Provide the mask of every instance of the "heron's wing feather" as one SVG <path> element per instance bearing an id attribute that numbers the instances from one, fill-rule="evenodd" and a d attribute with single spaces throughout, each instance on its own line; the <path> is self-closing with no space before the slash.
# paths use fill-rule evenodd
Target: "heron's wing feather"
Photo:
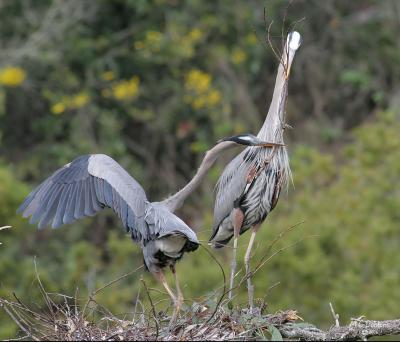
<path id="1" fill-rule="evenodd" d="M 98 154 L 81 156 L 58 170 L 30 193 L 18 210 L 25 217 L 31 216 L 30 222 L 37 224 L 41 228 L 49 224 L 54 228 L 58 227 L 84 217 L 94 215 L 105 207 L 111 207 L 121 219 L 126 229 L 130 232 L 135 240 L 146 238 L 147 230 L 144 220 L 148 203 L 145 192 L 138 182 L 129 175 L 116 161 L 105 155 Z"/>
<path id="2" fill-rule="evenodd" d="M 248 170 L 247 164 L 244 159 L 249 148 L 247 148 L 233 159 L 225 168 L 218 181 L 214 210 L 214 216 L 212 237 L 215 235 L 221 222 L 230 214 L 234 207 L 235 200 L 241 197 L 246 187 L 246 181 Z"/>
<path id="3" fill-rule="evenodd" d="M 151 237 L 151 239 L 164 237 L 170 235 L 183 235 L 190 241 L 199 244 L 197 237 L 193 230 L 183 221 L 177 216 L 168 209 L 163 203 L 157 202 L 153 202 L 147 207 L 145 220 L 148 225 L 149 234 Z"/>

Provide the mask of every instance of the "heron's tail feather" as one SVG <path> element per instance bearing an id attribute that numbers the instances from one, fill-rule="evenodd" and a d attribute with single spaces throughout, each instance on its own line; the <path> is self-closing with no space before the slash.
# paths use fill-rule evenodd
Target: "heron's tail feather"
<path id="1" fill-rule="evenodd" d="M 189 252 L 191 252 L 197 250 L 199 246 L 199 244 L 190 240 L 187 240 L 187 241 L 184 247 L 184 251 Z"/>

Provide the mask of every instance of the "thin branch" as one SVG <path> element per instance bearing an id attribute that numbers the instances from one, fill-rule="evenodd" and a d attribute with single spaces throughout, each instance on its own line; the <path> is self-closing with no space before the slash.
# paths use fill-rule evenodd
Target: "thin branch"
<path id="1" fill-rule="evenodd" d="M 284 65 L 282 58 L 278 52 L 280 51 L 277 52 L 270 38 L 271 38 L 270 31 L 273 24 L 273 21 L 271 21 L 267 29 L 267 40 L 270 47 L 273 53 L 279 62 L 283 65 Z"/>
<path id="2" fill-rule="evenodd" d="M 144 265 L 142 265 L 137 268 L 129 272 L 124 274 L 117 278 L 113 280 L 99 288 L 94 291 L 90 294 L 88 299 L 84 307 L 83 312 L 84 314 L 90 302 L 94 301 L 94 297 L 101 291 L 110 286 L 116 283 L 132 274 L 136 272 L 144 267 Z"/>
<path id="3" fill-rule="evenodd" d="M 34 256 L 34 265 L 35 273 L 39 286 L 40 289 L 42 293 L 42 295 L 51 314 L 54 319 L 53 305 L 54 303 L 52 302 L 44 288 L 43 284 L 42 283 L 37 269 L 36 256 Z"/>
<path id="4" fill-rule="evenodd" d="M 106 288 L 123 279 L 136 272 L 144 267 L 144 265 L 142 265 L 137 268 L 136 269 L 129 272 L 111 281 L 105 285 L 96 290 L 92 293 L 92 296 L 94 296 L 99 292 Z"/>
<path id="5" fill-rule="evenodd" d="M 305 221 L 301 221 L 283 230 L 272 240 L 268 246 L 265 254 L 264 255 L 260 260 L 260 262 L 264 261 L 268 254 L 271 250 L 274 245 L 278 242 L 288 233 L 292 231 L 296 228 L 304 223 L 305 223 Z"/>
<path id="6" fill-rule="evenodd" d="M 156 311 L 151 297 L 146 284 L 143 278 L 141 278 L 141 282 L 142 282 L 147 294 L 151 307 L 155 323 L 156 323 L 156 340 L 158 339 L 159 331 L 159 323 L 157 317 Z"/>
<path id="7" fill-rule="evenodd" d="M 7 306 L 2 303 L 0 305 L 12 319 L 18 326 L 21 330 L 31 338 L 36 341 L 39 341 L 39 339 L 32 335 L 20 322 L 11 312 L 7 307 Z"/>
<path id="8" fill-rule="evenodd" d="M 334 309 L 333 308 L 331 301 L 329 304 L 332 315 L 335 321 L 335 326 L 338 327 L 340 326 L 339 319 L 339 315 L 335 313 Z"/>
<path id="9" fill-rule="evenodd" d="M 281 36 L 282 46 L 284 46 L 285 41 L 284 43 L 285 31 L 285 27 L 287 16 L 289 9 L 292 4 L 293 0 L 289 0 L 289 1 L 285 9 L 283 18 L 281 32 Z"/>
<path id="10" fill-rule="evenodd" d="M 211 315 L 210 317 L 205 324 L 208 324 L 212 319 L 215 315 L 218 310 L 219 307 L 222 302 L 224 297 L 227 293 L 228 292 L 226 289 L 227 286 L 226 281 L 226 276 L 223 268 L 219 261 L 216 258 L 204 245 L 199 245 L 204 248 L 207 252 L 218 265 L 220 267 L 223 277 L 223 291 L 221 296 L 218 302 L 214 311 Z"/>

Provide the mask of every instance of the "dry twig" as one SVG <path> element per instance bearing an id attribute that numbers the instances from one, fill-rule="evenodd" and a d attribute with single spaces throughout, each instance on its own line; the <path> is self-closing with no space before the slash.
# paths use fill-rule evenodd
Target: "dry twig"
<path id="1" fill-rule="evenodd" d="M 37 340 L 153 340 L 157 338 L 164 340 L 256 340 L 274 331 L 285 338 L 308 341 L 325 340 L 342 341 L 349 340 L 364 339 L 374 336 L 393 335 L 400 334 L 400 320 L 376 321 L 353 319 L 349 325 L 340 327 L 335 326 L 327 331 L 320 330 L 313 325 L 305 323 L 296 323 L 300 318 L 296 311 L 291 310 L 270 314 L 257 316 L 248 314 L 245 310 L 231 311 L 219 306 L 212 321 L 207 320 L 211 314 L 210 308 L 194 303 L 172 327 L 157 321 L 157 326 L 149 325 L 148 320 L 141 320 L 134 324 L 130 321 L 121 320 L 115 317 L 104 316 L 108 311 L 97 312 L 102 318 L 89 320 L 77 307 L 70 307 L 66 296 L 63 304 L 54 304 L 53 310 L 56 316 L 52 316 L 47 312 L 37 312 L 27 307 L 19 301 L 10 301 L 0 298 L 0 306 L 28 338 Z M 153 315 L 157 314 L 153 305 Z"/>

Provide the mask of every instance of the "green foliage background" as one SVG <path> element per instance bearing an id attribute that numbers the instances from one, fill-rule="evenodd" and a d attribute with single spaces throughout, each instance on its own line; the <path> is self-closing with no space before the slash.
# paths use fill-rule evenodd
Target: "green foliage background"
<path id="1" fill-rule="evenodd" d="M 160 199 L 182 187 L 193 174 L 205 151 L 221 136 L 244 132 L 256 132 L 264 119 L 274 83 L 277 60 L 266 43 L 265 26 L 273 19 L 271 33 L 275 46 L 280 47 L 281 28 L 287 5 L 285 1 L 213 1 L 187 0 L 121 1 L 56 0 L 28 1 L 3 0 L 0 9 L 0 39 L 2 46 L 0 67 L 0 225 L 13 225 L 12 230 L 0 231 L 0 297 L 9 297 L 14 292 L 27 303 L 41 303 L 33 263 L 35 255 L 42 282 L 48 291 L 74 295 L 78 288 L 80 297 L 140 265 L 142 261 L 140 250 L 126 236 L 111 211 L 57 230 L 39 230 L 14 213 L 31 189 L 57 168 L 81 154 L 102 152 L 113 156 L 141 183 L 152 200 Z M 294 307 L 306 321 L 327 326 L 332 322 L 328 305 L 331 301 L 343 320 L 363 314 L 372 319 L 394 318 L 399 315 L 400 251 L 400 191 L 397 183 L 400 171 L 399 104 L 400 49 L 398 37 L 398 3 L 364 1 L 295 1 L 287 12 L 286 26 L 306 16 L 296 27 L 304 36 L 303 45 L 296 56 L 289 90 L 288 119 L 294 129 L 288 133 L 294 187 L 290 187 L 261 228 L 253 261 L 255 267 L 276 235 L 294 225 L 303 222 L 274 245 L 268 255 L 294 244 L 276 255 L 254 275 L 256 297 L 265 298 L 271 311 Z M 184 258 L 178 267 L 186 298 L 204 299 L 223 284 L 220 270 L 203 249 Z M 199 233 L 200 239 L 207 241 L 212 220 L 213 186 L 229 156 L 225 156 L 212 171 L 202 186 L 178 214 Z M 98 301 L 117 315 L 132 312 L 139 288 L 141 271 L 98 294 Z M 13 337 L 17 328 L 0 312 L 0 338 Z M 230 249 L 215 253 L 228 274 Z M 237 292 L 236 304 L 246 302 L 246 290 L 244 284 Z M 240 252 L 244 253 L 248 237 L 247 233 L 240 241 Z M 153 287 L 158 287 L 148 274 L 143 275 Z M 154 293 L 158 299 L 167 297 Z"/>

